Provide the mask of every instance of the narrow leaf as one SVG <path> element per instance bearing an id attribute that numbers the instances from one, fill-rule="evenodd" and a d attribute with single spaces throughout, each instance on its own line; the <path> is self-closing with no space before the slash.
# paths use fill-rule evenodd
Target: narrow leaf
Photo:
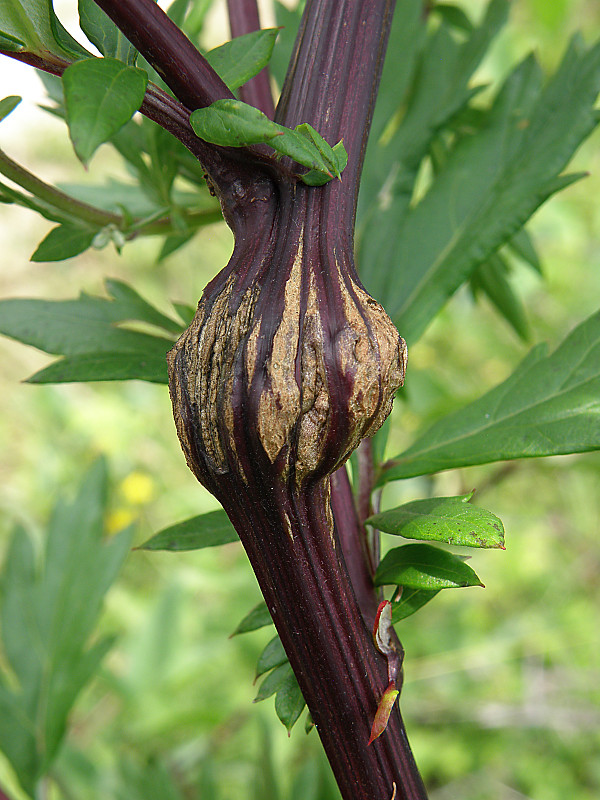
<path id="1" fill-rule="evenodd" d="M 394 584 L 417 589 L 433 590 L 471 586 L 483 586 L 475 572 L 462 559 L 447 551 L 425 544 L 410 544 L 390 550 L 378 565 L 374 580 L 375 586 Z"/>
<path id="2" fill-rule="evenodd" d="M 496 253 L 491 255 L 489 259 L 475 270 L 471 278 L 471 285 L 475 293 L 482 291 L 520 337 L 523 341 L 528 341 L 530 337 L 529 327 L 524 307 L 522 303 L 514 291 L 508 279 L 508 266 L 502 256 Z"/>
<path id="3" fill-rule="evenodd" d="M 65 96 L 65 103 L 70 135 L 76 152 L 81 161 L 86 164 L 100 144 L 106 141 L 118 132 L 139 108 L 143 100 L 148 78 L 145 71 L 124 65 L 121 61 L 113 58 L 92 58 L 77 62 L 66 69 L 62 77 Z"/>
<path id="4" fill-rule="evenodd" d="M 180 551 L 206 548 L 238 541 L 238 536 L 223 509 L 197 516 L 166 528 L 156 534 L 143 544 L 139 549 Z"/>
<path id="5" fill-rule="evenodd" d="M 278 634 L 266 645 L 259 658 L 256 667 L 255 680 L 266 672 L 288 661 L 288 659 Z"/>
<path id="6" fill-rule="evenodd" d="M 407 503 L 394 509 L 370 517 L 366 522 L 378 530 L 412 539 L 440 541 L 452 545 L 485 548 L 504 548 L 504 529 L 501 521 L 492 513 L 469 503 L 472 493 L 455 497 L 441 497 L 419 500 Z"/>
<path id="7" fill-rule="evenodd" d="M 132 380 L 136 379 L 161 384 L 168 384 L 168 378 L 165 355 L 150 354 L 144 355 L 138 351 L 133 353 L 121 352 L 88 353 L 61 358 L 28 378 L 27 383 L 36 384 Z"/>
<path id="8" fill-rule="evenodd" d="M 75 224 L 65 223 L 51 230 L 37 247 L 30 260 L 34 262 L 52 262 L 69 259 L 87 250 L 92 244 L 97 231 Z"/>
<path id="9" fill-rule="evenodd" d="M 130 548 L 132 531 L 126 531 L 106 541 L 102 537 L 106 498 L 106 471 L 102 462 L 97 462 L 86 475 L 76 498 L 72 503 L 58 502 L 48 525 L 42 557 L 38 558 L 28 534 L 22 529 L 16 529 L 9 547 L 0 583 L 1 590 L 0 619 L 4 654 L 12 673 L 11 682 L 4 681 L 0 671 L 0 747 L 11 763 L 23 787 L 31 796 L 38 779 L 50 766 L 64 737 L 68 716 L 81 690 L 94 673 L 111 644 L 111 639 L 102 639 L 89 646 L 89 641 L 101 610 L 104 596 L 117 574 Z"/>
<path id="10" fill-rule="evenodd" d="M 256 630 L 269 625 L 274 624 L 266 604 L 263 600 L 251 610 L 242 620 L 231 635 L 234 636 L 239 634 Z"/>
<path id="11" fill-rule="evenodd" d="M 470 405 L 438 421 L 407 450 L 385 465 L 378 483 L 449 469 L 500 460 L 556 455 L 600 449 L 600 311 L 578 326 L 552 354 L 548 355 L 544 344 L 536 346 L 507 380 Z"/>
<path id="12" fill-rule="evenodd" d="M 275 709 L 278 717 L 285 726 L 290 736 L 291 730 L 299 718 L 306 704 L 299 686 L 293 673 L 286 678 L 277 692 L 275 703 Z"/>
<path id="13" fill-rule="evenodd" d="M 49 367 L 33 377 L 33 382 L 47 382 L 51 380 L 97 380 L 139 378 L 162 382 L 166 380 L 165 357 L 174 339 L 129 330 L 118 326 L 127 321 L 138 320 L 164 326 L 175 334 L 177 324 L 147 303 L 132 289 L 117 281 L 107 281 L 107 287 L 112 294 L 111 298 L 92 297 L 83 293 L 75 300 L 52 301 L 29 299 L 9 299 L 0 301 L 0 333 L 53 354 L 78 357 Z"/>
<path id="14" fill-rule="evenodd" d="M 228 42 L 206 53 L 205 57 L 231 91 L 234 91 L 260 72 L 269 62 L 279 29 L 277 28 L 259 30 L 239 36 Z"/>
<path id="15" fill-rule="evenodd" d="M 498 248 L 510 240 L 539 206 L 564 183 L 560 179 L 561 172 L 577 148 L 597 124 L 594 107 L 600 86 L 600 43 L 588 51 L 575 39 L 558 70 L 544 89 L 539 67 L 533 58 L 526 59 L 509 77 L 485 118 L 485 124 L 472 134 L 459 137 L 444 166 L 423 198 L 405 213 L 399 228 L 398 217 L 390 218 L 388 231 L 382 232 L 383 220 L 378 220 L 360 251 L 366 254 L 362 266 L 363 276 L 371 292 L 389 297 L 387 307 L 406 340 L 415 342 L 445 302 L 480 264 L 484 263 Z"/>

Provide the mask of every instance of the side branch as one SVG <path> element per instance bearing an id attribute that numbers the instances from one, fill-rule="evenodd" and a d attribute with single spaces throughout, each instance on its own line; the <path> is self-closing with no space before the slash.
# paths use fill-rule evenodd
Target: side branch
<path id="1" fill-rule="evenodd" d="M 232 98 L 233 94 L 194 45 L 153 0 L 94 0 L 161 76 L 175 95 L 190 111 L 207 106 L 219 99 Z"/>
<path id="2" fill-rule="evenodd" d="M 199 161 L 208 174 L 221 202 L 226 219 L 238 201 L 232 194 L 235 187 L 239 187 L 239 181 L 246 187 L 260 182 L 264 194 L 266 173 L 273 170 L 271 161 L 268 157 L 245 148 L 235 149 L 219 147 L 205 142 L 194 133 L 189 121 L 190 111 L 180 102 L 154 84 L 149 83 L 139 112 L 152 120 L 176 137 Z M 51 54 L 45 58 L 25 51 L 1 53 L 60 78 L 71 62 Z"/>

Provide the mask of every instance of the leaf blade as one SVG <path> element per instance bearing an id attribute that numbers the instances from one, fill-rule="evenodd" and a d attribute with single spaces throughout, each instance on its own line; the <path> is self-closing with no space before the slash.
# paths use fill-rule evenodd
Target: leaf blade
<path id="1" fill-rule="evenodd" d="M 439 541 L 451 545 L 484 548 L 504 548 L 504 528 L 500 519 L 490 512 L 469 503 L 472 493 L 454 497 L 437 497 L 409 502 L 398 507 L 372 516 L 365 521 L 378 530 L 411 539 Z"/>
<path id="2" fill-rule="evenodd" d="M 554 352 L 548 356 L 545 345 L 535 346 L 508 379 L 466 407 L 438 421 L 409 448 L 385 466 L 379 479 L 380 484 L 392 480 L 493 461 L 567 454 L 600 449 L 600 312 L 596 312 L 574 329 Z"/>
<path id="3" fill-rule="evenodd" d="M 139 549 L 154 550 L 184 551 L 212 547 L 239 541 L 237 534 L 223 510 L 218 510 L 194 517 L 166 528 L 156 534 L 139 547 Z"/>
<path id="4" fill-rule="evenodd" d="M 76 154 L 85 166 L 98 147 L 117 133 L 140 107 L 144 98 L 148 77 L 146 71 L 127 66 L 115 58 L 92 58 L 76 62 L 67 68 L 62 77 L 65 98 L 66 116 L 70 135 Z"/>
<path id="5" fill-rule="evenodd" d="M 439 589 L 468 587 L 469 586 L 483 586 L 475 572 L 462 560 L 450 552 L 425 544 L 408 544 L 388 551 L 378 566 L 374 579 L 374 585 L 379 586 L 392 584 L 431 591 Z"/>

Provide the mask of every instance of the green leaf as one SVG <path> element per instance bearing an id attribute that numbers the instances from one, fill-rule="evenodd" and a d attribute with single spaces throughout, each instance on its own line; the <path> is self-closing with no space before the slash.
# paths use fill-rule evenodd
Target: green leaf
<path id="1" fill-rule="evenodd" d="M 270 672 L 266 676 L 262 681 L 256 696 L 253 701 L 255 703 L 260 702 L 270 697 L 277 692 L 293 673 L 289 661 L 275 668 Z"/>
<path id="2" fill-rule="evenodd" d="M 440 541 L 452 545 L 485 548 L 504 548 L 504 529 L 501 521 L 494 514 L 469 503 L 474 492 L 465 495 L 453 497 L 438 497 L 413 501 L 393 509 L 372 516 L 365 521 L 378 530 L 411 539 Z"/>
<path id="3" fill-rule="evenodd" d="M 277 28 L 259 30 L 239 36 L 228 42 L 206 53 L 205 57 L 231 91 L 234 91 L 260 72 L 269 62 L 279 29 Z"/>
<path id="4" fill-rule="evenodd" d="M 251 610 L 243 619 L 231 635 L 234 636 L 239 634 L 256 630 L 269 625 L 274 624 L 266 604 L 263 600 Z"/>
<path id="5" fill-rule="evenodd" d="M 65 96 L 66 113 L 70 136 L 76 153 L 82 162 L 86 164 L 100 144 L 114 136 L 141 106 L 145 93 L 148 77 L 145 71 L 124 65 L 121 61 L 113 58 L 92 58 L 77 62 L 66 69 L 62 77 Z"/>
<path id="6" fill-rule="evenodd" d="M 472 33 L 474 26 L 470 19 L 463 9 L 453 4 L 440 3 L 436 3 L 431 10 L 443 18 L 450 26 L 467 33 Z"/>
<path id="7" fill-rule="evenodd" d="M 444 18 L 422 44 L 426 29 L 422 13 L 422 2 L 408 0 L 398 9 L 392 32 L 392 46 L 388 51 L 378 102 L 380 109 L 376 114 L 374 131 L 378 138 L 368 149 L 365 173 L 360 192 L 360 208 L 361 226 L 359 260 L 361 271 L 367 280 L 395 255 L 389 241 L 397 237 L 399 227 L 409 210 L 421 164 L 436 137 L 458 112 L 466 107 L 474 92 L 470 85 L 472 75 L 489 48 L 491 42 L 506 21 L 509 7 L 507 0 L 493 0 L 488 5 L 482 21 L 462 44 L 453 34 L 452 27 Z"/>
<path id="8" fill-rule="evenodd" d="M 207 107 L 195 110 L 190 117 L 190 124 L 198 137 L 208 142 L 223 146 L 240 147 L 255 144 L 268 142 L 275 137 L 283 135 L 286 130 L 272 121 L 258 109 L 236 100 L 230 99 L 224 99 L 216 102 Z"/>
<path id="9" fill-rule="evenodd" d="M 122 323 L 135 320 L 165 328 L 165 337 L 179 332 L 182 326 L 152 307 L 132 289 L 119 281 L 106 281 L 110 298 L 93 297 L 83 293 L 75 300 L 53 301 L 26 299 L 9 299 L 0 301 L 0 333 L 49 353 L 70 357 L 54 364 L 30 378 L 30 382 L 47 382 L 51 381 L 127 379 L 136 378 L 166 383 L 166 352 L 172 345 L 173 339 L 139 332 L 120 327 Z"/>
<path id="10" fill-rule="evenodd" d="M 22 50 L 47 57 L 49 52 L 70 61 L 91 56 L 75 39 L 74 40 L 62 25 L 54 12 L 52 0 L 2 0 L 0 7 L 0 49 L 9 52 Z"/>
<path id="11" fill-rule="evenodd" d="M 112 642 L 104 638 L 89 647 L 89 641 L 101 610 L 104 595 L 114 580 L 130 548 L 131 530 L 125 531 L 107 541 L 102 538 L 106 498 L 106 472 L 102 462 L 98 462 L 87 474 L 73 503 L 58 501 L 48 526 L 41 559 L 37 558 L 29 535 L 21 528 L 16 529 L 9 547 L 2 575 L 1 629 L 4 655 L 15 679 L 8 682 L 0 672 L 0 747 L 11 763 L 25 791 L 32 796 L 38 779 L 50 766 L 64 737 L 67 717 L 80 691 L 92 676 Z"/>
<path id="12" fill-rule="evenodd" d="M 119 29 L 105 13 L 98 6 L 93 0 L 78 0 L 78 6 L 80 26 L 83 31 L 92 44 L 96 46 L 103 56 L 116 58 L 129 66 L 134 66 L 137 56 L 137 51 L 125 37 Z"/>
<path id="13" fill-rule="evenodd" d="M 56 361 L 27 379 L 26 383 L 37 384 L 44 384 L 125 380 L 142 380 L 154 383 L 167 384 L 168 378 L 165 355 L 150 354 L 144 357 L 139 352 L 103 352 L 69 356 Z"/>
<path id="14" fill-rule="evenodd" d="M 542 268 L 540 259 L 532 239 L 526 229 L 522 228 L 508 243 L 508 247 L 520 258 L 542 276 Z"/>
<path id="15" fill-rule="evenodd" d="M 483 585 L 474 571 L 459 557 L 445 550 L 426 544 L 409 544 L 391 550 L 384 556 L 377 569 L 374 579 L 375 586 L 394 584 L 416 589 L 433 590 Z"/>
<path id="16" fill-rule="evenodd" d="M 293 130 L 284 127 L 273 122 L 258 109 L 233 99 L 218 100 L 206 108 L 195 110 L 190 117 L 190 123 L 197 136 L 210 143 L 222 146 L 240 147 L 263 143 L 272 147 L 282 155 L 288 156 L 300 164 L 320 173 L 320 183 L 316 182 L 315 176 L 309 171 L 308 180 L 310 185 L 320 185 L 335 175 L 339 176 L 339 166 L 347 162 L 347 154 L 341 142 L 336 145 L 337 151 L 333 148 L 307 123 L 300 124 Z M 302 181 L 307 176 L 301 176 Z"/>
<path id="17" fill-rule="evenodd" d="M 143 544 L 139 549 L 181 551 L 212 547 L 239 541 L 237 534 L 223 509 L 199 515 L 168 527 L 157 533 Z"/>
<path id="18" fill-rule="evenodd" d="M 20 96 L 8 96 L 0 101 L 0 122 L 5 118 L 18 106 L 22 99 Z"/>
<path id="19" fill-rule="evenodd" d="M 408 342 L 415 342 L 445 302 L 480 264 L 484 263 L 500 246 L 509 241 L 539 206 L 552 194 L 573 180 L 559 175 L 577 148 L 598 123 L 594 108 L 600 85 L 600 44 L 588 50 L 575 38 L 557 72 L 543 89 L 540 69 L 533 58 L 529 58 L 511 74 L 486 116 L 484 125 L 474 133 L 459 137 L 444 166 L 423 198 L 407 212 L 401 225 L 395 217 L 393 232 L 384 228 L 382 220 L 376 222 L 361 250 L 365 255 L 362 273 L 371 293 L 388 297 L 387 309 Z"/>
<path id="20" fill-rule="evenodd" d="M 280 639 L 277 634 L 265 647 L 259 657 L 256 668 L 255 680 L 263 674 L 280 665 L 286 663 L 288 659 Z"/>
<path id="21" fill-rule="evenodd" d="M 284 681 L 277 692 L 275 702 L 275 709 L 278 717 L 285 726 L 289 736 L 293 727 L 299 718 L 306 704 L 301 691 L 294 674 L 292 672 Z"/>
<path id="22" fill-rule="evenodd" d="M 471 277 L 471 286 L 475 294 L 483 292 L 520 337 L 527 342 L 530 338 L 530 331 L 524 307 L 520 300 L 513 290 L 507 276 L 509 270 L 508 265 L 502 256 L 495 253 L 483 264 L 476 268 Z"/>
<path id="23" fill-rule="evenodd" d="M 543 344 L 534 347 L 508 379 L 468 406 L 439 420 L 409 448 L 384 466 L 379 483 L 448 469 L 501 460 L 566 454 L 600 449 L 600 311 L 578 326 L 551 355 Z"/>
<path id="24" fill-rule="evenodd" d="M 436 589 L 432 590 L 408 588 L 409 587 L 398 587 L 403 589 L 400 599 L 396 601 L 392 601 L 392 621 L 394 624 L 410 616 L 415 613 L 437 595 L 442 590 Z"/>
<path id="25" fill-rule="evenodd" d="M 30 259 L 34 262 L 51 262 L 69 259 L 87 250 L 92 244 L 97 231 L 76 224 L 66 223 L 51 230 L 37 247 Z"/>

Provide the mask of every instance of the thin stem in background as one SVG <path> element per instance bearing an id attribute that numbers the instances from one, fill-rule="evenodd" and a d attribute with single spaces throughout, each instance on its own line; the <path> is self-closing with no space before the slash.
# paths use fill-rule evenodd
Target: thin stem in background
<path id="1" fill-rule="evenodd" d="M 275 109 L 270 84 L 269 71 L 266 66 L 261 72 L 240 88 L 239 94 L 242 101 L 258 108 L 270 118 L 274 119 Z M 227 0 L 231 34 L 234 37 L 260 30 L 261 26 L 257 4 L 256 0 Z"/>

